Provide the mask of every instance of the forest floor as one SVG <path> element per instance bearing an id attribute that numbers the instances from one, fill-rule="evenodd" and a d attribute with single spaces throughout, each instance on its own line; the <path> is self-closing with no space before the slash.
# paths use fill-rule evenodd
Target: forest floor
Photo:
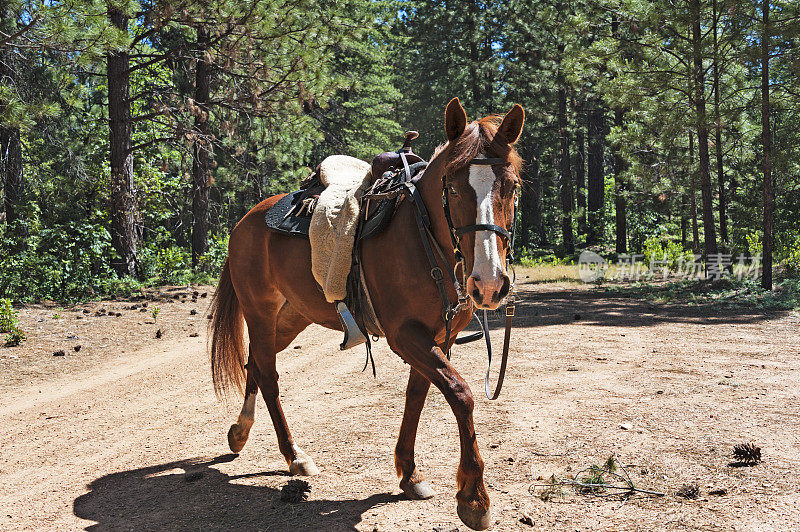
<path id="1" fill-rule="evenodd" d="M 393 451 L 402 413 L 408 367 L 380 341 L 375 348 L 377 379 L 362 371 L 364 350 L 339 351 L 340 334 L 311 326 L 278 359 L 283 407 L 296 442 L 313 457 L 322 474 L 312 478 L 309 500 L 295 504 L 281 502 L 280 490 L 290 479 L 262 401 L 249 442 L 239 456 L 229 454 L 225 433 L 238 414 L 239 400 L 218 402 L 211 385 L 205 330 L 209 287 L 172 287 L 147 292 L 148 309 L 140 311 L 143 300 L 90 302 L 66 309 L 47 304 L 24 307 L 19 314 L 28 339 L 20 348 L 0 348 L 0 529 L 90 529 L 431 530 L 465 530 L 455 511 L 455 473 L 458 461 L 457 427 L 442 394 L 432 390 L 425 407 L 417 441 L 417 464 L 439 494 L 429 501 L 405 501 L 395 476 Z M 452 360 L 476 394 L 475 421 L 496 530 L 790 530 L 800 522 L 800 319 L 798 312 L 654 302 L 634 295 L 571 283 L 533 283 L 523 270 L 518 283 L 520 295 L 508 373 L 500 400 L 490 403 L 482 396 L 485 349 L 479 342 L 456 347 Z M 613 452 L 639 487 L 664 492 L 665 496 L 602 497 L 566 490 L 545 502 L 539 495 L 552 474 L 565 479 L 594 464 L 602 465 Z M 763 462 L 753 467 L 734 467 L 732 446 L 747 440 L 762 447 Z M 690 500 L 676 494 L 685 485 L 698 485 L 699 497 Z"/>

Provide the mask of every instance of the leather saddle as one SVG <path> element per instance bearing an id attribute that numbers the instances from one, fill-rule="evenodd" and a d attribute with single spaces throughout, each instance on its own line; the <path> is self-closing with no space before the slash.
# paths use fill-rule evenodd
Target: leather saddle
<path id="1" fill-rule="evenodd" d="M 299 190 L 288 193 L 277 202 L 267 212 L 265 216 L 265 222 L 268 228 L 277 232 L 300 237 L 308 238 L 311 219 L 316 200 L 325 188 L 319 180 L 318 176 L 319 166 L 316 171 L 304 180 Z"/>
<path id="2" fill-rule="evenodd" d="M 301 183 L 300 189 L 287 194 L 277 202 L 265 215 L 265 222 L 269 229 L 289 235 L 308 238 L 311 217 L 319 195 L 325 188 L 319 179 L 320 165 Z M 405 144 L 398 150 L 379 154 L 372 160 L 372 181 L 371 192 L 379 192 L 414 176 L 428 164 L 411 150 L 411 141 L 419 135 L 412 131 L 405 134 Z M 399 202 L 399 198 L 369 201 L 367 205 L 362 205 L 362 223 L 357 239 L 362 240 L 376 236 L 388 226 Z"/>

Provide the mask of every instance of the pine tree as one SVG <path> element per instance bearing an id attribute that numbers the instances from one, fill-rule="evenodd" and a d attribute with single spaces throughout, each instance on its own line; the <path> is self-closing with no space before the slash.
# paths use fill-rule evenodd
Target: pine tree
<path id="1" fill-rule="evenodd" d="M 18 94 L 19 78 L 18 71 L 22 68 L 12 48 L 14 37 L 19 31 L 19 5 L 13 5 L 10 0 L 0 0 L 0 31 L 4 41 L 0 47 L 0 185 L 4 189 L 3 206 L 6 224 L 14 227 L 18 237 L 18 248 L 24 248 L 27 234 L 27 229 L 22 210 L 26 200 L 27 191 L 24 176 L 20 124 L 23 120 L 24 104 L 19 99 Z"/>
<path id="2" fill-rule="evenodd" d="M 761 106 L 763 169 L 763 198 L 764 206 L 763 229 L 763 260 L 762 287 L 767 290 L 771 290 L 773 282 L 773 219 L 774 199 L 772 183 L 772 144 L 770 90 L 770 70 L 771 36 L 772 28 L 770 22 L 770 0 L 762 0 L 761 5 L 762 25 L 761 32 Z"/>

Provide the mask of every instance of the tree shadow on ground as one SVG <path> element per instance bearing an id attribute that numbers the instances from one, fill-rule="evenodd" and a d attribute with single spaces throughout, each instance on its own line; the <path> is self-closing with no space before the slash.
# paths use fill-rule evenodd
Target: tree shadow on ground
<path id="1" fill-rule="evenodd" d="M 658 303 L 628 294 L 589 289 L 569 289 L 537 290 L 527 283 L 519 283 L 516 298 L 516 310 L 513 323 L 514 327 L 532 327 L 573 324 L 624 327 L 650 327 L 665 323 L 681 323 L 703 325 L 736 324 L 753 324 L 787 315 L 787 311 L 765 310 L 744 305 L 732 308 L 709 305 L 694 305 L 686 303 Z M 488 314 L 491 330 L 502 329 L 505 321 L 504 306 Z M 479 330 L 477 322 L 473 320 L 465 330 L 470 331 Z"/>
<path id="2" fill-rule="evenodd" d="M 402 495 L 386 493 L 376 494 L 362 500 L 351 499 L 337 500 L 311 500 L 294 504 L 281 501 L 280 489 L 245 484 L 236 481 L 259 476 L 282 475 L 289 472 L 267 472 L 243 475 L 228 475 L 210 466 L 232 461 L 237 455 L 228 454 L 212 459 L 190 459 L 106 475 L 89 484 L 89 492 L 77 498 L 72 505 L 76 517 L 97 522 L 87 530 L 200 530 L 241 529 L 277 530 L 354 530 L 364 512 L 377 506 L 401 500 Z"/>

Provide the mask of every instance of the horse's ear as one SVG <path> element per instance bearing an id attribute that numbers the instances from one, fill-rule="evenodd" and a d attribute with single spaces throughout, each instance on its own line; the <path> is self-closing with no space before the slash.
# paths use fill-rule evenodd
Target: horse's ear
<path id="1" fill-rule="evenodd" d="M 445 130 L 448 141 L 453 141 L 462 135 L 466 127 L 467 121 L 466 113 L 461 105 L 458 97 L 454 97 L 448 104 L 445 111 Z"/>
<path id="2" fill-rule="evenodd" d="M 521 134 L 525 119 L 525 114 L 524 110 L 519 104 L 515 104 L 513 108 L 507 113 L 498 129 L 498 134 L 501 134 L 508 144 L 514 144 L 519 138 Z"/>

